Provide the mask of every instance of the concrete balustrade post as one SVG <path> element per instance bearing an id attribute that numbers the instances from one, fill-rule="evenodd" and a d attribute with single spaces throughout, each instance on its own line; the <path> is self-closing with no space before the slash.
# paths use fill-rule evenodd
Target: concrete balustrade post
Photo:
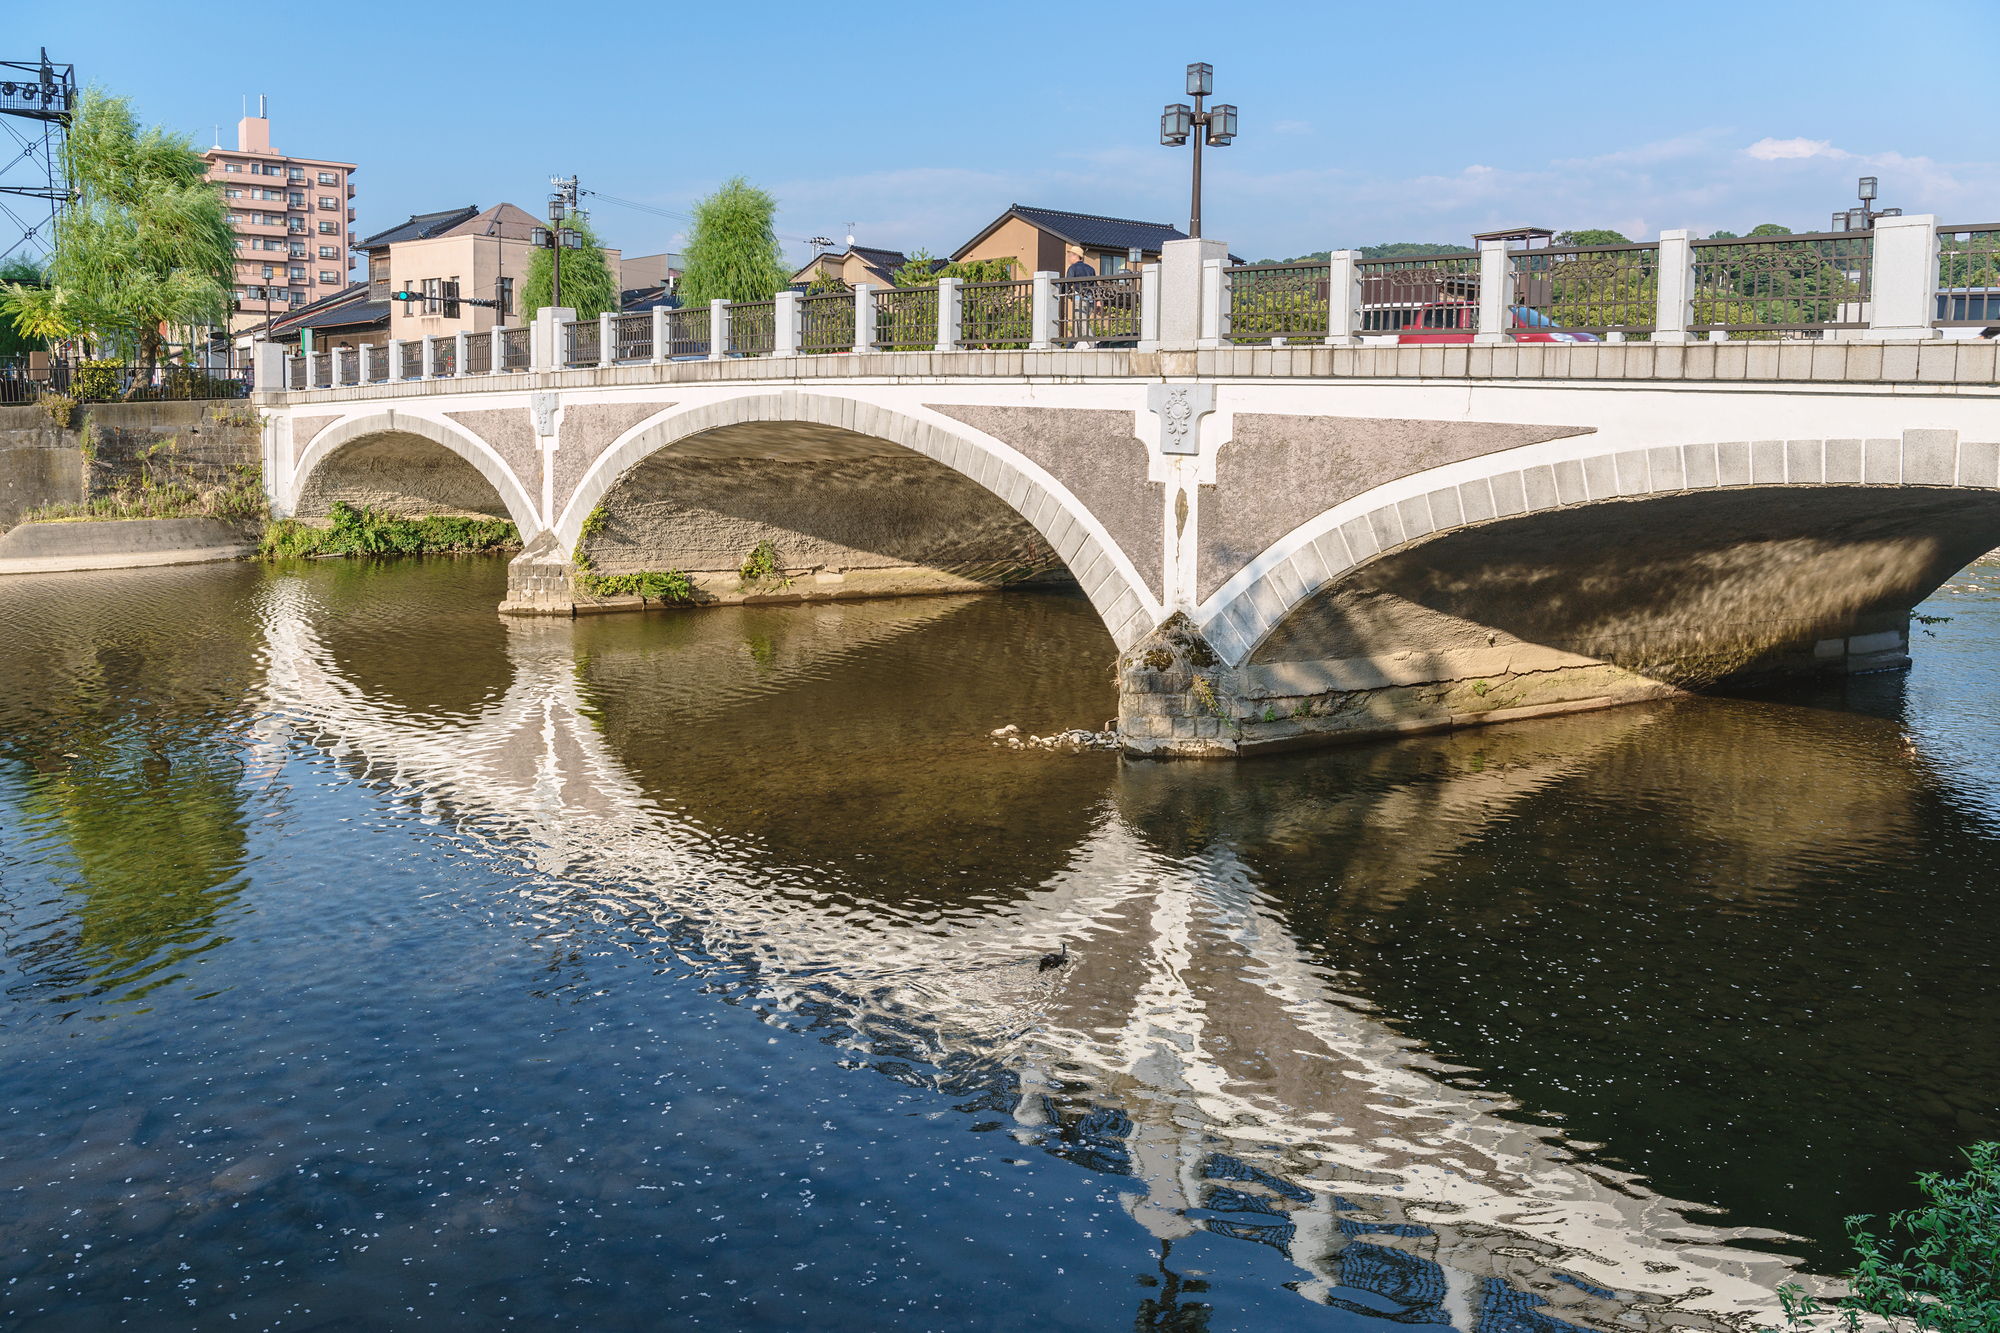
<path id="1" fill-rule="evenodd" d="M 252 344 L 251 355 L 253 390 L 257 392 L 273 392 L 285 389 L 283 354 L 283 346 L 265 341 L 257 341 Z"/>
<path id="2" fill-rule="evenodd" d="M 730 339 L 730 331 L 728 301 L 716 297 L 710 303 L 710 333 L 708 361 L 720 361 L 727 358 Z"/>
<path id="3" fill-rule="evenodd" d="M 536 311 L 530 329 L 530 370 L 548 372 L 562 368 L 562 352 L 561 340 L 564 323 L 575 318 L 574 308 L 544 307 Z"/>
<path id="4" fill-rule="evenodd" d="M 1869 327 L 1861 335 L 1867 341 L 1932 340 L 1943 335 L 1934 325 L 1940 249 L 1936 215 L 1921 214 L 1876 218 L 1872 235 Z"/>
<path id="5" fill-rule="evenodd" d="M 1029 350 L 1047 350 L 1053 346 L 1056 320 L 1056 302 L 1054 285 L 1057 275 L 1054 271 L 1039 271 L 1033 274 L 1031 292 L 1031 324 Z"/>
<path id="6" fill-rule="evenodd" d="M 855 304 L 853 352 L 858 356 L 874 350 L 876 327 L 876 310 L 874 289 L 872 285 L 863 283 L 854 286 L 854 300 Z"/>
<path id="7" fill-rule="evenodd" d="M 387 345 L 387 364 L 385 370 L 384 379 L 391 382 L 399 381 L 402 377 L 404 339 L 390 339 Z"/>
<path id="8" fill-rule="evenodd" d="M 1687 229 L 1668 229 L 1661 232 L 1657 265 L 1658 281 L 1656 299 L 1655 328 L 1650 340 L 1658 343 L 1683 344 L 1691 341 L 1688 329 L 1694 288 L 1692 238 Z"/>
<path id="9" fill-rule="evenodd" d="M 601 367 L 608 367 L 615 364 L 617 356 L 615 316 L 609 312 L 601 312 L 598 318 L 599 328 L 599 359 L 597 364 Z"/>
<path id="10" fill-rule="evenodd" d="M 343 384 L 344 353 L 346 349 L 336 346 L 330 350 L 329 379 L 329 387 L 339 387 Z"/>
<path id="11" fill-rule="evenodd" d="M 425 335 L 422 340 L 421 365 L 421 379 L 430 380 L 436 377 L 436 347 L 437 339 L 435 335 Z"/>
<path id="12" fill-rule="evenodd" d="M 961 334 L 963 309 L 962 279 L 948 276 L 939 278 L 937 286 L 937 336 L 935 352 L 949 352 L 955 350 Z"/>
<path id="13" fill-rule="evenodd" d="M 1364 256 L 1358 250 L 1341 250 L 1331 252 L 1329 271 L 1327 345 L 1353 345 L 1360 341 L 1358 330 L 1361 299 L 1359 264 Z"/>
<path id="14" fill-rule="evenodd" d="M 504 373 L 504 354 L 506 326 L 497 321 L 489 333 L 489 365 L 488 374 L 493 375 Z"/>
<path id="15" fill-rule="evenodd" d="M 1227 259 L 1227 244 L 1218 240 L 1200 238 L 1164 242 L 1160 265 L 1160 310 L 1159 337 L 1161 349 L 1166 351 L 1193 350 L 1201 339 L 1204 264 L 1211 260 L 1219 263 Z"/>
<path id="16" fill-rule="evenodd" d="M 357 349 L 359 359 L 358 363 L 357 380 L 358 384 L 368 384 L 373 382 L 373 364 L 375 348 L 372 344 L 364 343 Z"/>
<path id="17" fill-rule="evenodd" d="M 651 362 L 658 365 L 668 360 L 669 340 L 669 308 L 663 304 L 654 307 L 651 312 L 652 344 Z"/>
<path id="18" fill-rule="evenodd" d="M 1142 266 L 1140 273 L 1139 302 L 1139 338 L 1136 349 L 1140 352 L 1157 352 L 1160 344 L 1160 266 L 1157 262 Z"/>
<path id="19" fill-rule="evenodd" d="M 453 375 L 461 377 L 468 373 L 469 333 L 462 330 L 455 334 L 455 343 L 452 370 Z"/>
<path id="20" fill-rule="evenodd" d="M 1473 340 L 1475 344 L 1498 344 L 1512 341 L 1513 278 L 1505 240 L 1485 240 L 1479 244 L 1480 272 L 1478 326 Z"/>
<path id="21" fill-rule="evenodd" d="M 1224 275 L 1225 257 L 1202 259 L 1200 319 L 1197 346 L 1204 349 L 1220 348 L 1224 343 L 1228 327 L 1227 297 L 1229 288 Z"/>
<path id="22" fill-rule="evenodd" d="M 801 339 L 801 316 L 800 293 L 789 289 L 776 294 L 774 305 L 774 324 L 773 355 L 778 356 L 795 356 L 799 354 Z"/>

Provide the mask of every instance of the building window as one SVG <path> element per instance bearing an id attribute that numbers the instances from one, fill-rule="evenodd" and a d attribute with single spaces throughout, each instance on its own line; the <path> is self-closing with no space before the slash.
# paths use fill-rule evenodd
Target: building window
<path id="1" fill-rule="evenodd" d="M 288 168 L 288 178 L 293 181 L 303 182 L 306 174 L 303 168 L 296 167 Z"/>
<path id="2" fill-rule="evenodd" d="M 336 272 L 330 271 L 321 271 L 317 277 L 321 285 L 337 285 L 340 280 L 339 276 Z"/>
<path id="3" fill-rule="evenodd" d="M 242 197 L 242 189 L 229 188 L 224 191 L 226 198 L 236 199 Z"/>
<path id="4" fill-rule="evenodd" d="M 318 184 L 330 186 L 338 185 L 338 174 L 334 172 L 320 171 L 317 176 Z"/>
<path id="5" fill-rule="evenodd" d="M 222 170 L 227 173 L 242 173 L 242 165 L 237 163 L 226 163 L 222 165 Z"/>
<path id="6" fill-rule="evenodd" d="M 306 269 L 302 266 L 291 266 L 289 270 L 289 276 L 292 281 L 304 281 L 306 278 Z"/>
<path id="7" fill-rule="evenodd" d="M 337 247 L 322 245 L 318 247 L 318 255 L 321 259 L 330 260 L 339 258 L 339 252 Z"/>
<path id="8" fill-rule="evenodd" d="M 295 232 L 303 233 L 306 229 L 305 224 L 305 219 L 294 217 L 287 220 L 288 229 Z"/>
<path id="9" fill-rule="evenodd" d="M 441 295 L 441 280 L 434 278 L 423 279 L 422 288 L 424 299 L 424 314 L 429 315 L 437 315 L 441 313 L 440 299 Z"/>
<path id="10" fill-rule="evenodd" d="M 318 205 L 321 210 L 337 210 L 339 207 L 339 201 L 336 197 L 323 196 L 318 199 Z"/>
<path id="11" fill-rule="evenodd" d="M 497 283 L 498 316 L 504 318 L 513 314 L 514 278 L 501 277 Z"/>
<path id="12" fill-rule="evenodd" d="M 305 201 L 306 197 L 303 192 L 291 192 L 288 197 L 287 201 L 290 206 L 300 208 L 305 207 Z"/>
<path id="13" fill-rule="evenodd" d="M 275 271 L 273 266 L 269 265 L 262 265 L 262 277 L 268 280 L 275 276 Z"/>
<path id="14" fill-rule="evenodd" d="M 293 242 L 289 248 L 289 254 L 295 257 L 302 258 L 306 257 L 306 246 L 301 242 Z"/>
<path id="15" fill-rule="evenodd" d="M 321 219 L 318 223 L 318 233 L 325 235 L 336 235 L 340 232 L 337 222 Z"/>

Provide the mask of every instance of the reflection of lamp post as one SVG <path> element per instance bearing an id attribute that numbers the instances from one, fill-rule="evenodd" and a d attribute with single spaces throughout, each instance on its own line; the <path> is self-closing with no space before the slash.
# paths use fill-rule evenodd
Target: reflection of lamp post
<path id="1" fill-rule="evenodd" d="M 1849 231 L 1872 230 L 1875 220 L 1882 217 L 1902 216 L 1902 208 L 1892 208 L 1876 210 L 1870 207 L 1878 193 L 1878 179 L 1871 176 L 1858 178 L 1857 193 L 1861 207 L 1833 213 L 1831 231 Z"/>
<path id="2" fill-rule="evenodd" d="M 1195 137 L 1193 153 L 1192 196 L 1189 235 L 1195 238 L 1201 237 L 1201 173 L 1203 144 L 1220 147 L 1229 145 L 1237 134 L 1237 108 L 1230 104 L 1218 104 L 1207 112 L 1202 109 L 1202 98 L 1212 94 L 1212 67 L 1205 63 L 1187 65 L 1187 91 L 1194 99 L 1192 110 L 1184 103 L 1167 104 L 1161 119 L 1161 143 L 1167 146 L 1181 146 L 1197 128 L 1203 132 Z"/>

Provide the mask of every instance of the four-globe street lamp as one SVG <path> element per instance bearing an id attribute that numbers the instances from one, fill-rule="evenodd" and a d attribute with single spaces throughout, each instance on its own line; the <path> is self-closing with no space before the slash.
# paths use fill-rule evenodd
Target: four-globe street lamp
<path id="1" fill-rule="evenodd" d="M 551 251 L 551 307 L 560 307 L 560 255 L 563 249 L 582 249 L 582 232 L 562 225 L 566 217 L 578 211 L 575 207 L 576 177 L 567 180 L 551 179 L 559 188 L 551 194 L 549 202 L 549 226 L 532 228 L 531 244 Z"/>
<path id="2" fill-rule="evenodd" d="M 1201 237 L 1201 170 L 1203 145 L 1227 147 L 1237 134 L 1237 108 L 1231 104 L 1219 104 L 1207 110 L 1203 110 L 1203 98 L 1212 94 L 1213 70 L 1207 62 L 1187 65 L 1187 92 L 1195 99 L 1192 109 L 1185 103 L 1167 104 L 1161 119 L 1161 143 L 1167 146 L 1182 146 L 1193 133 L 1192 196 L 1189 235 L 1195 239 Z"/>

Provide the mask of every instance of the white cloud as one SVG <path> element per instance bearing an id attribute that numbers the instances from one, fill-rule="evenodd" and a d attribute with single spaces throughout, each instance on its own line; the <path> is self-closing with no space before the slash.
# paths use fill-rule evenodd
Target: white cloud
<path id="1" fill-rule="evenodd" d="M 1851 158 L 1852 154 L 1832 147 L 1829 140 L 1816 141 L 1800 138 L 1779 140 L 1767 137 L 1743 150 L 1747 156 L 1762 161 L 1805 159 L 1823 157 L 1839 160 Z"/>

